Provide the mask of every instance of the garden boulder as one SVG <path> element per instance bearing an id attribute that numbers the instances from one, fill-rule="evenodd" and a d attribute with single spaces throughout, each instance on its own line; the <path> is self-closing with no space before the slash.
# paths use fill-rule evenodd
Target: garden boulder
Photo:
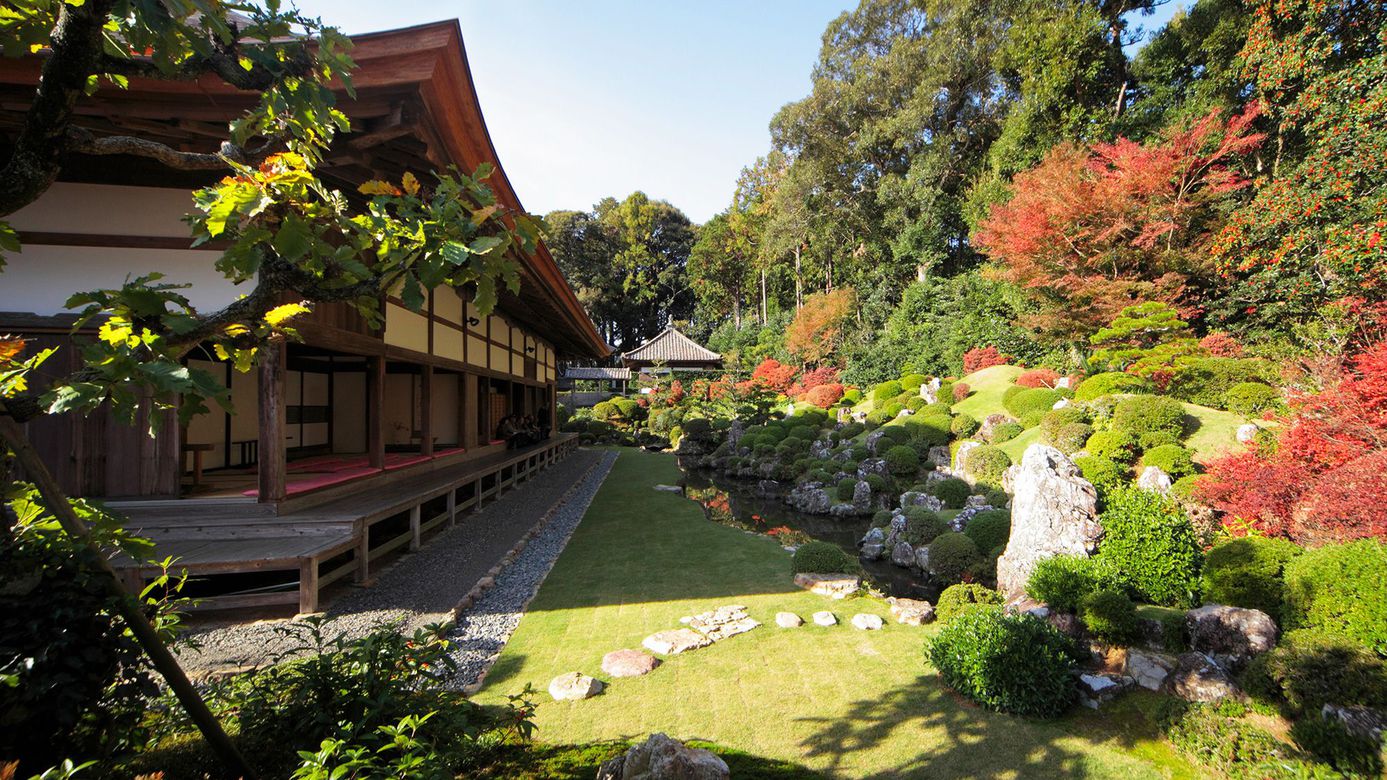
<path id="1" fill-rule="evenodd" d="M 808 514 L 827 514 L 833 502 L 827 491 L 821 483 L 815 482 L 808 482 L 797 485 L 786 496 L 785 501 L 792 507 L 801 512 Z"/>
<path id="2" fill-rule="evenodd" d="M 935 616 L 934 608 L 928 601 L 902 598 L 890 597 L 888 601 L 891 615 L 898 623 L 906 625 L 922 625 L 932 622 Z"/>
<path id="3" fill-rule="evenodd" d="M 614 678 L 642 676 L 652 671 L 660 664 L 659 660 L 648 654 L 640 651 L 628 649 L 622 649 L 605 654 L 601 663 L 602 672 Z"/>
<path id="4" fill-rule="evenodd" d="M 1227 699 L 1242 700 L 1244 695 L 1224 669 L 1220 668 L 1209 656 L 1196 652 L 1187 652 L 1180 655 L 1168 681 L 1171 692 L 1185 700 L 1197 702 L 1219 702 Z"/>
<path id="5" fill-rule="evenodd" d="M 1170 655 L 1132 648 L 1127 651 L 1124 663 L 1124 673 L 1133 679 L 1137 685 L 1150 690 L 1160 690 L 1176 667 L 1177 659 Z"/>
<path id="6" fill-rule="evenodd" d="M 555 700 L 581 700 L 593 697 L 603 690 L 604 684 L 593 677 L 576 672 L 570 672 L 556 677 L 551 680 L 548 691 Z"/>
<path id="7" fill-rule="evenodd" d="M 802 626 L 804 622 L 797 614 L 790 612 L 778 612 L 775 618 L 777 626 L 784 628 L 794 628 Z"/>
<path id="8" fill-rule="evenodd" d="M 1191 649 L 1209 655 L 1225 668 L 1234 672 L 1240 671 L 1253 656 L 1269 651 L 1275 646 L 1278 636 L 1278 629 L 1272 618 L 1262 611 L 1217 604 L 1209 604 L 1187 612 L 1185 617 Z"/>
<path id="9" fill-rule="evenodd" d="M 1139 489 L 1164 495 L 1168 495 L 1173 484 L 1171 476 L 1157 466 L 1146 466 L 1141 472 L 1135 484 Z"/>
<path id="10" fill-rule="evenodd" d="M 916 564 L 916 560 L 914 548 L 908 542 L 900 541 L 893 546 L 891 553 L 891 562 L 895 565 L 901 567 L 910 568 Z"/>
<path id="11" fill-rule="evenodd" d="M 821 611 L 813 614 L 812 619 L 816 625 L 827 627 L 837 625 L 837 618 L 832 612 L 826 611 Z"/>
<path id="12" fill-rule="evenodd" d="M 884 557 L 886 552 L 885 548 L 886 530 L 881 527 L 873 527 L 867 532 L 859 543 L 860 556 L 868 561 L 879 560 Z"/>
<path id="13" fill-rule="evenodd" d="M 861 613 L 854 616 L 851 620 L 851 624 L 856 628 L 863 630 L 880 630 L 883 626 L 883 622 L 880 616 L 866 613 Z"/>
<path id="14" fill-rule="evenodd" d="M 661 733 L 651 735 L 645 742 L 631 748 L 623 754 L 602 764 L 597 774 L 597 780 L 728 780 L 731 771 L 723 760 L 708 750 L 690 747 Z"/>
<path id="15" fill-rule="evenodd" d="M 1058 449 L 1041 444 L 1033 444 L 1026 450 L 1015 478 L 1009 541 L 997 565 L 997 587 L 1009 600 L 1024 596 L 1025 586 L 1037 563 L 1041 560 L 1061 555 L 1088 557 L 1096 552 L 1103 533 L 1098 521 L 1096 489 L 1082 476 L 1078 467 Z"/>
<path id="16" fill-rule="evenodd" d="M 842 599 L 857 592 L 860 588 L 860 580 L 855 576 L 838 573 L 815 573 L 803 572 L 794 575 L 794 583 L 798 586 L 818 595 L 828 596 L 837 599 Z"/>

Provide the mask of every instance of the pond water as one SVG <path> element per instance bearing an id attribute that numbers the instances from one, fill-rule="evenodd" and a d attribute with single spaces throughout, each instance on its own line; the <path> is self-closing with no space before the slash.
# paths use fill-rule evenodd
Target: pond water
<path id="1" fill-rule="evenodd" d="M 709 470 L 690 468 L 681 462 L 686 496 L 702 505 L 706 516 L 710 521 L 773 537 L 786 546 L 808 538 L 835 544 L 856 558 L 858 554 L 857 543 L 870 527 L 871 517 L 835 517 L 800 513 L 785 504 L 780 491 L 769 493 L 758 488 L 758 482 L 731 479 Z M 884 561 L 861 561 L 866 579 L 886 594 L 901 597 L 935 599 L 938 589 L 927 582 L 927 578 Z"/>

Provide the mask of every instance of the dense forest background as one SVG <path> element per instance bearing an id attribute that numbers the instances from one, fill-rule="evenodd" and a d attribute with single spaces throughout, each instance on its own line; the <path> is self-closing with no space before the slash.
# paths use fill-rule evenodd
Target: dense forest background
<path id="1" fill-rule="evenodd" d="M 672 321 L 747 368 L 767 356 L 806 365 L 836 365 L 850 383 L 869 383 L 909 373 L 961 373 L 963 351 L 987 344 L 1031 364 L 1078 369 L 1090 337 L 1125 306 L 1150 301 L 1169 303 L 1201 334 L 1225 333 L 1268 358 L 1340 352 L 1373 317 L 1387 289 L 1382 232 L 1387 225 L 1387 4 L 1377 0 L 1201 0 L 1178 14 L 1130 58 L 1130 20 L 1153 7 L 1150 0 L 865 0 L 826 29 L 810 95 L 781 109 L 771 120 L 772 149 L 743 169 L 726 210 L 697 227 L 675 207 L 639 194 L 601 201 L 592 211 L 549 214 L 551 248 L 611 343 L 628 349 Z"/>

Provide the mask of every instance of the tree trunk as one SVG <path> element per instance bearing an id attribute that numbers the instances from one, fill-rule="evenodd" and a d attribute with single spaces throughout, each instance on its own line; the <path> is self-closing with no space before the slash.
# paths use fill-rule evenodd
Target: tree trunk
<path id="1" fill-rule="evenodd" d="M 760 318 L 763 326 L 768 325 L 767 294 L 767 275 L 764 267 L 760 272 Z"/>
<path id="2" fill-rule="evenodd" d="M 742 326 L 741 301 L 739 295 L 733 297 L 733 310 L 735 328 L 740 329 Z"/>
<path id="3" fill-rule="evenodd" d="M 92 542 L 88 528 L 75 512 L 70 502 L 16 421 L 7 416 L 4 404 L 0 401 L 0 439 L 15 455 L 26 476 L 35 486 L 47 507 L 68 535 L 91 551 L 106 589 L 116 600 L 120 614 L 136 639 L 226 768 L 244 780 L 253 780 L 255 774 L 197 692 L 146 616 L 137 594 L 127 592 L 105 554 Z"/>
<path id="4" fill-rule="evenodd" d="M 802 245 L 796 244 L 794 251 L 794 267 L 795 289 L 795 305 L 797 310 L 802 308 L 803 302 L 802 256 Z"/>

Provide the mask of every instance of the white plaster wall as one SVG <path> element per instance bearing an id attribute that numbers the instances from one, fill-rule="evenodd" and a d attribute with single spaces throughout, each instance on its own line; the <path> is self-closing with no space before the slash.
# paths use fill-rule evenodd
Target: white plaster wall
<path id="1" fill-rule="evenodd" d="M 194 209 L 190 190 L 181 189 L 71 183 L 59 182 L 54 184 L 36 201 L 7 218 L 15 229 L 48 232 L 156 236 L 188 238 L 191 244 L 191 230 L 182 218 Z"/>

